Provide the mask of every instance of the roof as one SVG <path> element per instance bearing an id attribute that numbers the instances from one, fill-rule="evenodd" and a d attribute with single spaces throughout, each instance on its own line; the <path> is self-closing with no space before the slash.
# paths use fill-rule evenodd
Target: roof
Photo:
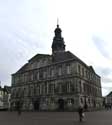
<path id="1" fill-rule="evenodd" d="M 38 59 L 45 57 L 50 57 L 52 55 L 44 54 L 37 54 L 28 61 L 31 62 L 32 62 Z"/>
<path id="2" fill-rule="evenodd" d="M 90 71 L 91 71 L 95 73 L 95 71 L 92 66 L 89 66 Z"/>
<path id="3" fill-rule="evenodd" d="M 53 57 L 53 62 L 58 62 L 67 60 L 72 59 L 80 59 L 77 57 L 69 51 L 65 51 L 67 52 L 61 52 L 55 53 L 55 55 Z"/>
<path id="4" fill-rule="evenodd" d="M 53 58 L 53 62 L 58 62 L 65 61 L 69 60 L 74 59 L 78 61 L 87 67 L 88 67 L 84 62 L 72 53 L 69 51 L 65 51 L 67 52 L 60 52 L 55 54 Z"/>
<path id="5" fill-rule="evenodd" d="M 16 73 L 21 73 L 25 71 L 26 71 L 27 67 L 28 67 L 28 63 L 27 63 L 21 67 Z"/>
<path id="6" fill-rule="evenodd" d="M 7 93 L 11 93 L 11 87 L 9 86 L 4 86 L 4 87 L 3 89 L 0 85 L 0 91 L 7 92 Z"/>
<path id="7" fill-rule="evenodd" d="M 74 61 L 74 59 L 78 61 L 88 68 L 89 70 L 93 72 L 98 76 L 95 72 L 95 71 L 92 66 L 89 66 L 87 65 L 80 59 L 72 53 L 69 51 L 65 51 L 63 52 L 58 52 L 51 56 L 52 55 L 44 54 L 37 54 L 28 61 L 28 63 L 27 63 L 19 69 L 16 73 L 22 73 L 28 70 L 29 63 L 33 63 L 33 62 L 38 60 L 42 58 L 45 58 L 52 57 L 52 59 L 53 63 L 52 61 L 53 64 L 58 63 L 65 61 L 72 60 L 73 59 Z"/>
<path id="8" fill-rule="evenodd" d="M 9 93 L 11 93 L 11 87 L 9 86 L 4 86 L 4 90 L 8 92 Z"/>
<path id="9" fill-rule="evenodd" d="M 86 65 L 84 62 L 72 53 L 69 51 L 64 51 L 66 52 L 61 52 L 55 53 L 54 57 L 53 58 L 53 62 L 55 63 L 69 60 L 74 59 L 81 63 L 89 69 L 87 70 L 93 71 L 91 72 L 95 73 L 99 78 L 100 76 L 96 74 L 94 68 L 91 66 Z"/>
<path id="10" fill-rule="evenodd" d="M 108 97 L 112 97 L 112 91 L 106 96 Z"/>
<path id="11" fill-rule="evenodd" d="M 22 73 L 26 71 L 27 71 L 29 63 L 31 63 L 38 60 L 39 59 L 47 57 L 51 57 L 51 55 L 45 54 L 37 54 L 29 60 L 28 59 L 28 63 L 27 63 L 20 68 L 16 73 Z"/>

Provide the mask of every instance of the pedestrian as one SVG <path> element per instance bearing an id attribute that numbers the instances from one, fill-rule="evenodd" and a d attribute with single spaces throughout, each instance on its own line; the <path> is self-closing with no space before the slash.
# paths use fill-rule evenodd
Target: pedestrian
<path id="1" fill-rule="evenodd" d="M 85 114 L 84 113 L 84 109 L 82 105 L 80 105 L 78 109 L 79 119 L 79 120 L 81 123 L 83 119 Z"/>
<path id="2" fill-rule="evenodd" d="M 21 102 L 19 100 L 17 103 L 17 107 L 18 115 L 21 115 Z"/>
<path id="3" fill-rule="evenodd" d="M 88 105 L 86 103 L 84 106 L 84 111 L 88 111 Z"/>

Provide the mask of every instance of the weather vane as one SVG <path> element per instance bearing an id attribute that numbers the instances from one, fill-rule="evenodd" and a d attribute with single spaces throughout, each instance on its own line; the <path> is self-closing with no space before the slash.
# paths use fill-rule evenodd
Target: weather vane
<path id="1" fill-rule="evenodd" d="M 57 17 L 57 27 L 59 27 L 59 19 Z"/>
<path id="2" fill-rule="evenodd" d="M 57 17 L 57 25 L 59 25 L 59 19 Z"/>

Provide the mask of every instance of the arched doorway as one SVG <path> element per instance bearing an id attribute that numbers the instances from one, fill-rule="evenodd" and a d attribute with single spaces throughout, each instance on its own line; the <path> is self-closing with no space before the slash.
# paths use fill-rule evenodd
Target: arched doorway
<path id="1" fill-rule="evenodd" d="M 59 99 L 58 102 L 58 110 L 60 111 L 64 111 L 64 100 L 63 99 Z"/>
<path id="2" fill-rule="evenodd" d="M 34 109 L 35 111 L 39 111 L 39 108 L 40 104 L 39 100 L 35 100 L 34 103 Z"/>

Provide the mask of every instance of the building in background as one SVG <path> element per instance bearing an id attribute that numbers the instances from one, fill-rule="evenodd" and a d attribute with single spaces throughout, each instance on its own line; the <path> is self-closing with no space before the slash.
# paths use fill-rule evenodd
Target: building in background
<path id="1" fill-rule="evenodd" d="M 0 85 L 0 110 L 3 109 L 3 90 Z"/>
<path id="2" fill-rule="evenodd" d="M 112 107 L 112 92 L 111 92 L 106 96 L 105 95 L 104 100 L 103 105 L 104 105 L 106 109 L 111 109 Z"/>
<path id="3" fill-rule="evenodd" d="M 3 86 L 5 87 L 3 89 L 0 85 L 0 110 L 6 110 L 10 109 L 10 99 L 11 91 L 11 87 L 7 86 Z"/>
<path id="4" fill-rule="evenodd" d="M 31 58 L 24 66 L 19 69 L 16 73 L 12 74 L 12 79 L 11 100 L 11 104 L 12 108 L 16 108 L 19 101 L 20 103 L 21 101 L 21 108 L 24 110 L 49 110 L 47 111 L 54 110 L 73 110 L 77 109 L 80 104 L 81 103 L 89 109 L 96 109 L 101 108 L 102 104 L 101 80 L 100 76 L 96 74 L 92 66 L 87 65 L 80 59 L 69 51 L 65 51 L 65 44 L 64 40 L 61 35 L 61 30 L 57 24 L 57 27 L 54 32 L 55 32 L 55 35 L 53 39 L 52 48 L 52 55 L 44 54 L 38 54 Z"/>

